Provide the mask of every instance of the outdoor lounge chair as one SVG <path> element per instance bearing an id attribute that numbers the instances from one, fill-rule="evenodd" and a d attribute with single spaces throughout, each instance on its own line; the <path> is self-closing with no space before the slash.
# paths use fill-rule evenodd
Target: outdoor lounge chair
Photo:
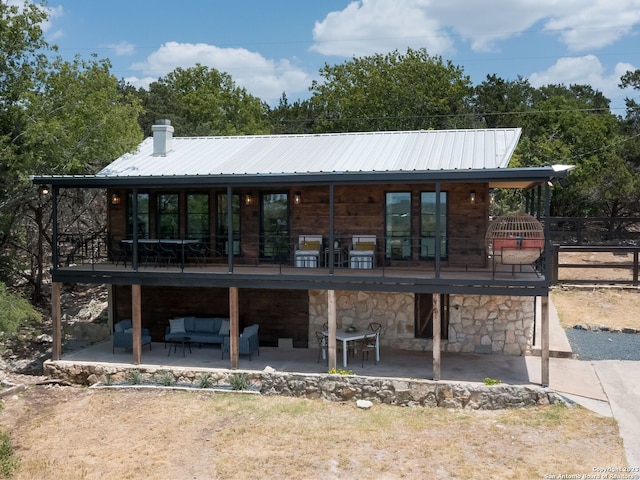
<path id="1" fill-rule="evenodd" d="M 322 235 L 300 235 L 298 244 L 294 253 L 295 267 L 301 267 L 316 268 L 320 266 L 320 255 L 322 251 Z"/>
<path id="2" fill-rule="evenodd" d="M 115 353 L 115 348 L 123 348 L 128 350 L 132 350 L 133 344 L 132 322 L 130 318 L 117 322 L 114 326 L 112 353 Z M 150 350 L 152 349 L 150 331 L 143 327 L 141 334 L 141 342 L 142 346 L 149 345 Z"/>
<path id="3" fill-rule="evenodd" d="M 349 267 L 356 269 L 371 269 L 375 267 L 376 243 L 376 235 L 354 235 L 352 238 L 352 244 L 349 253 Z"/>

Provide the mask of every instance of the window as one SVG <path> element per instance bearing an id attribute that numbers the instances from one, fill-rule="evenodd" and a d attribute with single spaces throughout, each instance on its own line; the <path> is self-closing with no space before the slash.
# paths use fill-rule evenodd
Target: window
<path id="1" fill-rule="evenodd" d="M 221 193 L 217 195 L 216 241 L 216 251 L 222 255 L 228 255 L 228 217 L 227 194 Z M 231 199 L 232 201 L 232 221 L 233 255 L 240 255 L 240 195 L 233 194 Z"/>
<path id="2" fill-rule="evenodd" d="M 390 192 L 386 194 L 385 213 L 385 230 L 386 258 L 391 259 L 407 259 L 411 258 L 411 192 Z"/>
<path id="3" fill-rule="evenodd" d="M 436 192 L 421 192 L 421 199 L 420 238 L 420 257 L 424 259 L 435 259 L 436 234 Z M 440 258 L 447 258 L 447 192 L 440 192 L 440 223 L 439 227 L 440 233 Z"/>
<path id="4" fill-rule="evenodd" d="M 286 262 L 288 259 L 288 243 L 289 233 L 288 210 L 288 193 L 263 193 L 260 198 L 261 216 L 261 230 L 260 253 L 261 258 L 273 260 L 275 262 Z"/>
<path id="5" fill-rule="evenodd" d="M 187 215 L 186 220 L 187 238 L 197 240 L 208 243 L 210 231 L 209 226 L 209 194 L 187 194 Z"/>
<path id="6" fill-rule="evenodd" d="M 137 232 L 138 238 L 149 238 L 150 230 L 149 199 L 149 193 L 139 193 L 137 196 Z M 128 238 L 133 238 L 133 205 L 134 197 L 132 193 L 129 193 L 127 197 L 127 218 L 126 233 Z"/>
<path id="7" fill-rule="evenodd" d="M 158 238 L 170 239 L 171 238 L 179 238 L 179 205 L 178 194 L 158 194 Z"/>
<path id="8" fill-rule="evenodd" d="M 433 338 L 433 294 L 415 294 L 415 327 L 414 332 L 415 338 Z M 440 300 L 440 304 L 441 339 L 448 339 L 449 311 L 449 294 L 442 294 Z"/>

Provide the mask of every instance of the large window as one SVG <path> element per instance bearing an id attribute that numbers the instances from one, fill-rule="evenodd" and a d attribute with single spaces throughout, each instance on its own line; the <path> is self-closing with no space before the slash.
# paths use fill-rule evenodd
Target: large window
<path id="1" fill-rule="evenodd" d="M 228 255 L 228 215 L 227 194 L 221 193 L 217 195 L 216 241 L 216 251 L 221 255 Z M 231 198 L 232 204 L 232 221 L 233 255 L 240 255 L 240 195 L 233 194 Z"/>
<path id="2" fill-rule="evenodd" d="M 149 193 L 139 193 L 137 196 L 137 232 L 138 238 L 149 238 L 150 230 Z M 132 238 L 134 230 L 133 209 L 134 197 L 132 193 L 129 193 L 127 197 L 127 218 L 126 233 L 128 238 Z"/>
<path id="3" fill-rule="evenodd" d="M 179 198 L 178 194 L 159 194 L 157 198 L 158 208 L 158 238 L 168 239 L 179 238 Z"/>
<path id="4" fill-rule="evenodd" d="M 187 216 L 186 220 L 187 238 L 193 239 L 208 243 L 210 231 L 209 224 L 209 195 L 200 193 L 198 194 L 187 194 Z"/>
<path id="5" fill-rule="evenodd" d="M 434 259 L 436 254 L 435 252 L 436 242 L 436 192 L 421 192 L 421 199 L 420 238 L 420 257 L 427 259 Z M 440 243 L 440 258 L 447 258 L 447 192 L 440 192 L 440 210 L 439 221 Z"/>
<path id="6" fill-rule="evenodd" d="M 260 198 L 261 214 L 261 230 L 260 253 L 261 258 L 273 260 L 275 262 L 286 262 L 288 259 L 288 243 L 289 233 L 288 210 L 288 193 L 263 193 Z"/>
<path id="7" fill-rule="evenodd" d="M 386 194 L 385 213 L 385 238 L 386 258 L 391 259 L 407 259 L 411 258 L 411 192 L 390 192 Z"/>

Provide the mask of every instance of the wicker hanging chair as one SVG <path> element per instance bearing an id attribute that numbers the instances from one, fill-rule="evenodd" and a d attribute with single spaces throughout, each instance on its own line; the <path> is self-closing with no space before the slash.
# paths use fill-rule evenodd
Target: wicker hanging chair
<path id="1" fill-rule="evenodd" d="M 499 263 L 513 265 L 522 265 L 534 263 L 540 256 L 544 247 L 544 230 L 542 224 L 534 217 L 526 213 L 512 213 L 497 217 L 491 223 L 485 235 L 485 243 L 488 255 L 496 261 L 496 257 L 500 257 Z"/>

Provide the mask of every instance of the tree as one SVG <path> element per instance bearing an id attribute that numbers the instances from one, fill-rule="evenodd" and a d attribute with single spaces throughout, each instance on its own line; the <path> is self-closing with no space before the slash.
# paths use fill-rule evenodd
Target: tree
<path id="1" fill-rule="evenodd" d="M 475 87 L 472 102 L 474 112 L 482 122 L 482 126 L 489 128 L 502 128 L 517 127 L 522 126 L 524 115 L 532 109 L 534 92 L 535 90 L 526 79 L 519 77 L 514 81 L 508 81 L 494 75 L 487 75 L 486 81 Z"/>
<path id="2" fill-rule="evenodd" d="M 310 100 L 318 116 L 316 131 L 327 132 L 403 130 L 462 127 L 469 124 L 467 102 L 472 92 L 470 78 L 463 74 L 462 68 L 454 66 L 450 61 L 444 62 L 441 57 L 428 55 L 424 49 L 418 50 L 408 49 L 406 54 L 400 54 L 396 51 L 383 55 L 379 54 L 350 60 L 340 65 L 330 66 L 326 63 L 319 73 L 324 82 L 314 81 L 311 86 L 312 96 Z"/>
<path id="3" fill-rule="evenodd" d="M 157 119 L 165 118 L 171 120 L 177 136 L 236 135 L 269 133 L 268 107 L 257 98 L 247 93 L 246 89 L 237 87 L 230 76 L 215 69 L 198 64 L 194 67 L 185 69 L 178 68 L 151 84 L 148 91 L 138 91 L 142 98 L 145 111 L 141 124 L 146 135 L 151 134 L 151 127 Z"/>
<path id="4" fill-rule="evenodd" d="M 85 61 L 77 57 L 71 62 L 55 59 L 48 68 L 38 71 L 36 87 L 26 96 L 25 109 L 27 120 L 23 127 L 20 151 L 11 167 L 15 181 L 14 198 L 21 200 L 13 203 L 12 213 L 21 220 L 15 221 L 10 246 L 16 257 L 27 261 L 26 268 L 20 268 L 23 279 L 33 286 L 33 299 L 40 298 L 45 263 L 51 239 L 47 236 L 51 217 L 49 201 L 36 194 L 28 183 L 28 174 L 93 174 L 117 157 L 136 147 L 142 139 L 142 133 L 138 127 L 138 116 L 142 110 L 136 96 L 122 96 L 117 79 L 109 73 L 110 63 L 106 60 Z M 104 234 L 103 215 L 96 215 L 104 211 L 104 202 L 95 202 L 98 192 L 61 192 L 58 210 L 69 212 L 60 215 L 59 230 L 63 233 L 77 233 L 87 236 Z M 75 225 L 84 225 L 83 232 L 69 232 L 63 222 L 76 218 Z"/>

